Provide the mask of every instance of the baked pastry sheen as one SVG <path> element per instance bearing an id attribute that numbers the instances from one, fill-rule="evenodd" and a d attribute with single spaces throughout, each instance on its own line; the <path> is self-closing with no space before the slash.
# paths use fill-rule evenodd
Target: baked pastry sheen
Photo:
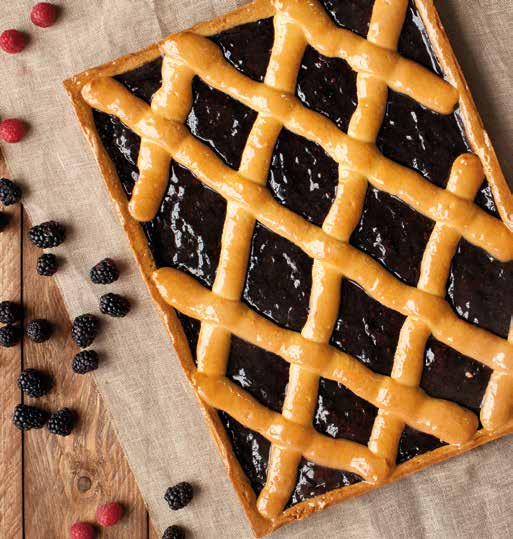
<path id="1" fill-rule="evenodd" d="M 170 37 L 150 48 L 80 74 L 65 82 L 86 137 L 91 144 L 151 294 L 161 312 L 181 362 L 207 416 L 229 474 L 256 535 L 263 535 L 286 523 L 513 431 L 513 333 L 510 329 L 513 306 L 513 198 L 431 0 L 258 0 L 238 11 Z"/>

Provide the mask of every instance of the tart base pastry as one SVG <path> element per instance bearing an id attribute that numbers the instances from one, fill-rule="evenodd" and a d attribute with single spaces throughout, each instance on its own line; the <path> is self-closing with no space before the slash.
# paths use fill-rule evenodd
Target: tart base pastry
<path id="1" fill-rule="evenodd" d="M 510 330 L 513 276 L 513 198 L 431 0 L 362 0 L 349 9 L 343 0 L 257 0 L 239 10 L 170 37 L 146 49 L 75 76 L 64 82 L 83 130 L 91 146 L 150 293 L 161 314 L 183 368 L 195 390 L 239 499 L 257 536 L 504 435 L 513 431 L 513 334 Z M 476 267 L 506 288 L 497 298 L 482 290 Z"/>

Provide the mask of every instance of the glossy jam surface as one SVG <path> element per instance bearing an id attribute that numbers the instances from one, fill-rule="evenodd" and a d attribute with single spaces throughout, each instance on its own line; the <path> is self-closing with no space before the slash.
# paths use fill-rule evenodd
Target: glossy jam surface
<path id="1" fill-rule="evenodd" d="M 392 273 L 407 284 L 415 287 L 419 278 L 422 259 L 426 246 L 434 226 L 434 222 L 413 210 L 397 198 L 369 186 L 360 222 L 353 232 L 350 243 L 379 261 Z"/>
<path id="2" fill-rule="evenodd" d="M 330 58 L 323 55 L 308 45 L 302 60 L 298 76 L 296 93 L 300 100 L 308 107 L 324 115 L 337 125 L 342 131 L 347 132 L 350 120 L 357 106 L 356 74 L 344 60 L 337 58 Z"/>
<path id="3" fill-rule="evenodd" d="M 367 295 L 363 289 L 351 281 L 343 279 L 341 287 L 341 301 L 338 318 L 331 339 L 331 344 L 354 356 L 371 369 L 379 374 L 390 375 L 400 331 L 405 319 L 403 315 L 387 308 Z"/>
<path id="4" fill-rule="evenodd" d="M 273 154 L 267 184 L 277 200 L 292 211 L 301 215 L 316 225 L 321 226 L 336 196 L 338 180 L 338 164 L 326 154 L 322 147 L 283 128 L 278 138 Z M 298 147 L 304 148 L 301 152 L 297 152 Z"/>
<path id="5" fill-rule="evenodd" d="M 456 402 L 478 413 L 491 373 L 489 368 L 460 353 L 435 339 L 432 335 L 426 344 L 424 360 L 424 367 L 420 386 L 431 396 Z"/>
<path id="6" fill-rule="evenodd" d="M 302 250 L 284 238 L 257 223 L 253 236 L 249 263 L 243 295 L 244 301 L 261 314 L 266 316 L 279 325 L 293 330 L 300 331 L 307 320 L 312 279 L 311 275 L 313 262 Z"/>
<path id="7" fill-rule="evenodd" d="M 446 445 L 445 443 L 435 437 L 421 432 L 411 427 L 406 426 L 401 436 L 399 444 L 397 459 L 397 463 L 400 464 L 420 455 Z"/>
<path id="8" fill-rule="evenodd" d="M 507 339 L 513 311 L 513 261 L 502 263 L 481 249 L 462 239 L 459 244 L 456 254 L 452 261 L 448 290 L 448 300 L 459 316 L 468 321 L 495 333 Z"/>
<path id="9" fill-rule="evenodd" d="M 234 452 L 251 486 L 255 492 L 257 496 L 264 486 L 266 481 L 269 455 L 271 445 L 269 441 L 258 433 L 251 431 L 224 412 L 220 411 L 219 416 L 231 441 Z"/>
<path id="10" fill-rule="evenodd" d="M 220 241 L 226 210 L 226 202 L 176 163 L 171 163 L 168 188 L 157 217 L 143 225 L 156 264 L 177 267 L 210 288 L 215 280 L 221 245 Z M 312 281 L 312 260 L 293 244 L 257 223 L 254 232 L 242 301 L 283 328 L 300 331 L 307 319 Z M 390 90 L 385 119 L 378 138 L 378 147 L 386 156 L 419 172 L 428 181 L 445 188 L 454 158 L 470 150 L 457 112 L 444 116 L 431 112 L 407 97 Z M 350 242 L 376 260 L 405 283 L 415 286 L 419 276 L 420 262 L 434 224 L 397 199 L 370 186 L 366 198 L 362 216 Z M 339 168 L 321 147 L 284 129 L 274 149 L 267 185 L 278 202 L 320 227 L 336 195 Z M 452 264 L 447 297 L 460 317 L 506 337 L 513 305 L 513 271 L 511 263 L 504 265 L 462 240 Z M 331 339 L 331 344 L 351 354 L 377 373 L 390 375 L 403 316 L 382 306 L 351 281 L 342 280 L 340 312 Z M 231 167 L 237 169 L 256 113 L 195 77 L 193 85 L 193 107 L 186 122 L 191 132 Z M 356 75 L 343 60 L 326 58 L 308 46 L 300 66 L 296 95 L 304 105 L 321 114 L 345 131 L 357 104 Z M 426 347 L 422 386 L 432 396 L 453 400 L 473 410 L 478 410 L 490 373 L 488 369 L 430 337 Z M 226 376 L 271 410 L 281 412 L 288 380 L 289 365 L 276 356 L 233 336 Z M 377 409 L 337 383 L 321 378 L 313 427 L 327 435 L 367 444 Z M 267 19 L 236 27 L 211 37 L 234 67 L 257 82 L 264 81 L 274 37 L 273 20 Z M 99 135 L 116 168 L 127 198 L 138 176 L 137 163 L 140 139 L 117 119 L 94 110 L 94 117 Z M 266 482 L 270 442 L 222 412 L 218 413 L 238 459 L 254 491 L 258 494 Z M 298 480 L 288 506 L 362 480 L 353 473 L 325 468 L 302 458 L 298 471 Z M 442 75 L 417 11 L 411 2 L 397 49 L 403 55 Z M 374 0 L 321 0 L 333 22 L 363 36 L 367 35 Z M 116 79 L 148 104 L 161 83 L 161 57 Z M 444 445 L 442 441 L 406 426 L 400 440 L 397 460 L 398 464 Z M 178 313 L 194 357 L 200 326 L 199 322 Z M 498 215 L 489 186 L 484 182 L 475 202 L 493 215 Z"/>
<path id="11" fill-rule="evenodd" d="M 342 385 L 332 380 L 321 378 L 319 384 L 318 402 L 314 417 L 314 425 L 316 430 L 333 438 L 343 438 L 363 444 L 368 444 L 377 411 L 373 405 L 360 398 Z"/>
<path id="12" fill-rule="evenodd" d="M 259 82 L 263 82 L 268 65 L 274 40 L 274 27 L 273 18 L 269 18 L 236 27 L 210 37 L 221 49 L 226 59 L 235 67 L 244 74 Z"/>
<path id="13" fill-rule="evenodd" d="M 193 97 L 192 109 L 188 117 L 186 123 L 193 135 L 201 140 L 223 159 L 226 164 L 234 169 L 238 169 L 246 142 L 256 117 L 257 113 L 227 95 L 212 88 L 196 76 L 192 83 Z"/>
<path id="14" fill-rule="evenodd" d="M 285 392 L 289 377 L 289 364 L 280 357 L 264 350 L 236 337 L 232 337 L 231 347 L 227 370 L 227 377 L 247 391 L 263 405 L 281 414 L 285 396 Z"/>
<path id="15" fill-rule="evenodd" d="M 302 458 L 299 465 L 298 472 L 298 480 L 288 505 L 289 507 L 303 501 L 326 493 L 330 491 L 357 483 L 362 480 L 359 476 L 353 473 L 334 469 L 321 466 Z"/>

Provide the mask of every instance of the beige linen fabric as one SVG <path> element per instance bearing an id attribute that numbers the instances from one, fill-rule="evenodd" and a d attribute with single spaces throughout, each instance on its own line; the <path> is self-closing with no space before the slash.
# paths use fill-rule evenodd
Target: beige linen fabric
<path id="1" fill-rule="evenodd" d="M 96 309 L 99 290 L 91 285 L 86 274 L 93 263 L 107 255 L 124 261 L 122 280 L 110 288 L 129 295 L 135 307 L 128 318 L 107 323 L 97 346 L 106 359 L 97 375 L 98 386 L 112 413 L 122 443 L 154 522 L 162 529 L 176 520 L 193 531 L 192 537 L 238 539 L 252 536 L 189 386 L 177 362 L 163 326 L 151 302 L 137 270 L 90 151 L 83 138 L 60 82 L 66 77 L 145 46 L 170 33 L 231 10 L 239 3 L 235 0 L 61 0 L 64 13 L 56 26 L 45 31 L 29 25 L 27 14 L 33 0 L 6 0 L 2 1 L 1 28 L 17 27 L 31 32 L 30 46 L 19 56 L 0 54 L 0 113 L 3 118 L 10 116 L 25 118 L 31 125 L 30 134 L 22 144 L 3 146 L 13 177 L 25 185 L 26 205 L 34 223 L 53 218 L 65 222 L 70 229 L 69 240 L 59 250 L 67 264 L 57 275 L 71 316 Z M 414 476 L 338 506 L 275 533 L 276 538 L 486 538 L 513 537 L 513 438 L 507 438 L 426 470 Z M 439 2 L 442 15 L 507 173 L 513 178 L 513 40 L 513 3 L 509 0 L 445 0 Z M 185 512 L 171 513 L 162 498 L 167 486 L 185 478 L 199 485 L 197 499 Z"/>

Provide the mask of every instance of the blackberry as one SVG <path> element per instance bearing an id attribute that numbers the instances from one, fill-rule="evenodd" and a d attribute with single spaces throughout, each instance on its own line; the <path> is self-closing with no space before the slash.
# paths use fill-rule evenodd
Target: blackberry
<path id="1" fill-rule="evenodd" d="M 21 191 L 18 185 L 8 179 L 4 178 L 0 178 L 0 201 L 6 206 L 12 205 L 20 201 L 21 197 Z"/>
<path id="2" fill-rule="evenodd" d="M 0 328 L 0 347 L 12 347 L 19 343 L 21 336 L 21 332 L 18 326 L 11 325 L 7 325 Z"/>
<path id="3" fill-rule="evenodd" d="M 22 404 L 18 404 L 15 409 L 12 420 L 16 427 L 21 430 L 39 429 L 44 426 L 48 419 L 48 413 L 42 409 Z"/>
<path id="4" fill-rule="evenodd" d="M 86 348 L 92 343 L 97 335 L 99 323 L 98 318 L 92 314 L 84 314 L 75 318 L 72 325 L 71 334 L 74 341 L 81 348 Z"/>
<path id="5" fill-rule="evenodd" d="M 114 261 L 110 258 L 105 258 L 95 265 L 90 271 L 90 277 L 93 283 L 98 284 L 110 284 L 117 280 L 119 276 L 119 272 L 117 267 Z"/>
<path id="6" fill-rule="evenodd" d="M 36 268 L 37 273 L 42 276 L 51 276 L 55 274 L 58 268 L 57 259 L 55 255 L 51 253 L 40 255 L 37 261 Z"/>
<path id="7" fill-rule="evenodd" d="M 22 315 L 22 309 L 20 304 L 14 302 L 8 301 L 0 302 L 0 323 L 11 324 L 21 319 Z"/>
<path id="8" fill-rule="evenodd" d="M 48 421 L 47 428 L 50 433 L 62 436 L 68 436 L 72 432 L 74 424 L 74 415 L 72 411 L 67 408 L 64 408 L 51 415 Z"/>
<path id="9" fill-rule="evenodd" d="M 9 216 L 5 213 L 0 211 L 0 232 L 4 230 L 7 226 L 9 222 Z"/>
<path id="10" fill-rule="evenodd" d="M 30 228 L 28 232 L 28 239 L 36 246 L 42 248 L 50 248 L 58 246 L 64 241 L 65 235 L 65 230 L 63 226 L 55 221 L 48 221 Z"/>
<path id="11" fill-rule="evenodd" d="M 22 371 L 18 378 L 17 382 L 19 389 L 29 396 L 29 397 L 38 398 L 48 393 L 51 387 L 49 379 L 39 371 L 29 368 Z"/>
<path id="12" fill-rule="evenodd" d="M 122 296 L 113 293 L 109 293 L 104 295 L 100 299 L 100 303 L 99 307 L 101 312 L 106 315 L 109 315 L 113 317 L 124 317 L 128 313 L 130 309 L 130 305 L 128 300 Z"/>
<path id="13" fill-rule="evenodd" d="M 47 320 L 43 319 L 35 319 L 28 323 L 25 330 L 26 335 L 33 341 L 37 343 L 41 343 L 46 341 L 50 338 L 52 331 L 52 325 Z"/>
<path id="14" fill-rule="evenodd" d="M 97 353 L 93 350 L 86 350 L 80 352 L 76 354 L 72 362 L 72 370 L 77 374 L 85 374 L 92 371 L 96 370 L 98 367 L 98 357 Z"/>
<path id="15" fill-rule="evenodd" d="M 166 492 L 164 497 L 169 506 L 173 510 L 178 510 L 184 507 L 190 503 L 193 497 L 193 488 L 191 484 L 187 482 L 181 482 L 174 486 L 168 488 Z"/>
<path id="16" fill-rule="evenodd" d="M 184 529 L 178 526 L 174 525 L 169 527 L 164 531 L 162 538 L 163 539 L 185 539 L 185 534 Z"/>

